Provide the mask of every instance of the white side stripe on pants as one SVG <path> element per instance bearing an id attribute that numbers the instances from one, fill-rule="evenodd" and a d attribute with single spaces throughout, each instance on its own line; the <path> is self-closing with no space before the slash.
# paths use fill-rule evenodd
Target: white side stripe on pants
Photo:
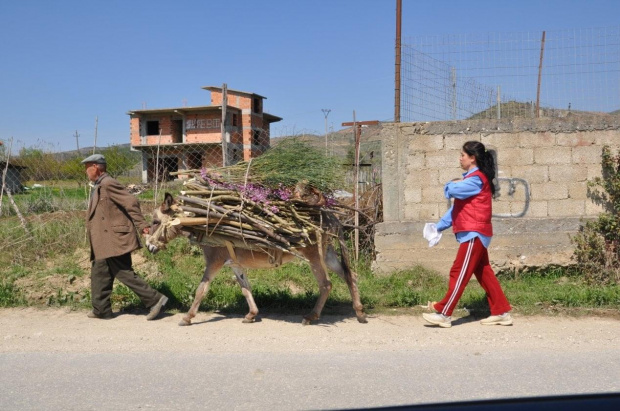
<path id="1" fill-rule="evenodd" d="M 465 258 L 464 259 L 461 270 L 457 279 L 455 286 L 451 295 L 442 312 L 443 315 L 447 315 L 448 310 L 455 300 L 461 285 L 469 264 L 474 243 L 475 238 L 468 241 L 469 242 Z"/>

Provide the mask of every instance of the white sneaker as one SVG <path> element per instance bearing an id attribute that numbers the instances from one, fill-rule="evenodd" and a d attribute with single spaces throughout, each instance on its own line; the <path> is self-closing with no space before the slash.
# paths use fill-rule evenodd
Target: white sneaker
<path id="1" fill-rule="evenodd" d="M 425 320 L 433 325 L 437 325 L 443 328 L 451 328 L 451 317 L 438 313 L 423 313 L 422 315 Z"/>
<path id="2" fill-rule="evenodd" d="M 501 325 L 505 326 L 512 325 L 513 323 L 513 319 L 510 313 L 506 311 L 506 313 L 499 315 L 493 315 L 488 317 L 488 318 L 481 320 L 481 324 L 484 325 Z"/>

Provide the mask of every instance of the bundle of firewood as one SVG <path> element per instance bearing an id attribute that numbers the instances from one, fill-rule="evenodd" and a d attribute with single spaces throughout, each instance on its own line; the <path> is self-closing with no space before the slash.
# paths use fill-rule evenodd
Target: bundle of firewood
<path id="1" fill-rule="evenodd" d="M 320 240 L 325 233 L 334 232 L 327 229 L 338 223 L 335 209 L 339 206 L 330 194 L 342 184 L 342 167 L 339 159 L 330 156 L 294 138 L 278 144 L 257 158 L 225 167 L 196 170 L 187 170 L 182 173 L 193 177 L 185 183 L 185 189 L 178 198 L 181 209 L 187 217 L 178 219 L 177 224 L 181 224 L 193 232 L 196 241 L 204 244 L 219 245 L 225 244 L 252 249 L 270 247 L 293 253 L 295 248 L 304 247 Z"/>
<path id="2" fill-rule="evenodd" d="M 294 249 L 316 243 L 327 232 L 334 219 L 333 210 L 329 208 L 336 206 L 315 188 L 300 183 L 291 190 L 279 189 L 279 195 L 269 188 L 253 183 L 248 191 L 248 185 L 236 186 L 196 175 L 185 183 L 185 188 L 177 198 L 179 208 L 185 216 L 176 219 L 175 224 L 181 224 L 192 233 L 192 239 L 202 244 L 220 246 L 229 243 L 236 247 L 252 249 L 276 248 L 290 253 L 297 254 Z M 260 190 L 260 195 L 255 194 Z"/>

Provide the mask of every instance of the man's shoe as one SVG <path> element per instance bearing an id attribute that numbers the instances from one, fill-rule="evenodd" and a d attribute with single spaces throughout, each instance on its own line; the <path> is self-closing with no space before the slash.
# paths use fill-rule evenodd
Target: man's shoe
<path id="1" fill-rule="evenodd" d="M 485 319 L 481 320 L 481 324 L 484 325 L 501 325 L 505 326 L 512 325 L 513 323 L 513 319 L 510 313 L 506 311 L 506 313 L 499 315 L 492 315 Z"/>
<path id="2" fill-rule="evenodd" d="M 423 313 L 423 318 L 428 322 L 434 325 L 437 325 L 443 328 L 450 328 L 451 326 L 451 317 L 438 313 Z"/>
<path id="3" fill-rule="evenodd" d="M 89 318 L 94 319 L 111 319 L 113 318 L 113 314 L 112 313 L 100 315 L 101 314 L 97 314 L 93 311 L 92 311 L 87 314 L 88 319 Z"/>
<path id="4" fill-rule="evenodd" d="M 154 320 L 159 315 L 162 308 L 167 303 L 168 299 L 168 297 L 162 295 L 157 303 L 151 307 L 149 313 L 146 317 L 146 320 L 151 321 L 149 320 Z"/>

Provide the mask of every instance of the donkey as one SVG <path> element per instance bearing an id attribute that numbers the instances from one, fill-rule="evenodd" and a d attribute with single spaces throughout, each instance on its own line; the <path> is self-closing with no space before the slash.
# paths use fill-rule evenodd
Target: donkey
<path id="1" fill-rule="evenodd" d="M 230 242 L 222 246 L 199 243 L 205 259 L 205 270 L 201 281 L 196 291 L 192 306 L 178 325 L 184 326 L 191 325 L 192 318 L 196 316 L 199 306 L 213 279 L 223 266 L 230 266 L 240 286 L 249 307 L 249 312 L 244 318 L 243 323 L 253 323 L 259 311 L 253 297 L 247 275 L 247 269 L 272 268 L 294 260 L 298 256 L 273 248 L 249 249 L 236 246 Z M 342 238 L 342 228 L 338 220 L 332 215 L 326 215 L 332 219 L 331 229 L 340 239 L 340 257 L 332 247 L 330 237 L 326 235 L 319 238 L 314 244 L 292 250 L 300 256 L 308 261 L 319 286 L 319 297 L 312 311 L 303 317 L 302 324 L 307 325 L 314 321 L 318 320 L 332 287 L 327 268 L 339 275 L 348 285 L 357 319 L 361 323 L 367 323 L 357 284 L 357 274 L 350 269 L 347 253 Z M 161 249 L 174 238 L 180 235 L 190 236 L 192 231 L 174 219 L 183 215 L 171 194 L 167 193 L 160 207 L 155 209 L 149 235 L 146 241 L 148 249 L 154 253 Z"/>

